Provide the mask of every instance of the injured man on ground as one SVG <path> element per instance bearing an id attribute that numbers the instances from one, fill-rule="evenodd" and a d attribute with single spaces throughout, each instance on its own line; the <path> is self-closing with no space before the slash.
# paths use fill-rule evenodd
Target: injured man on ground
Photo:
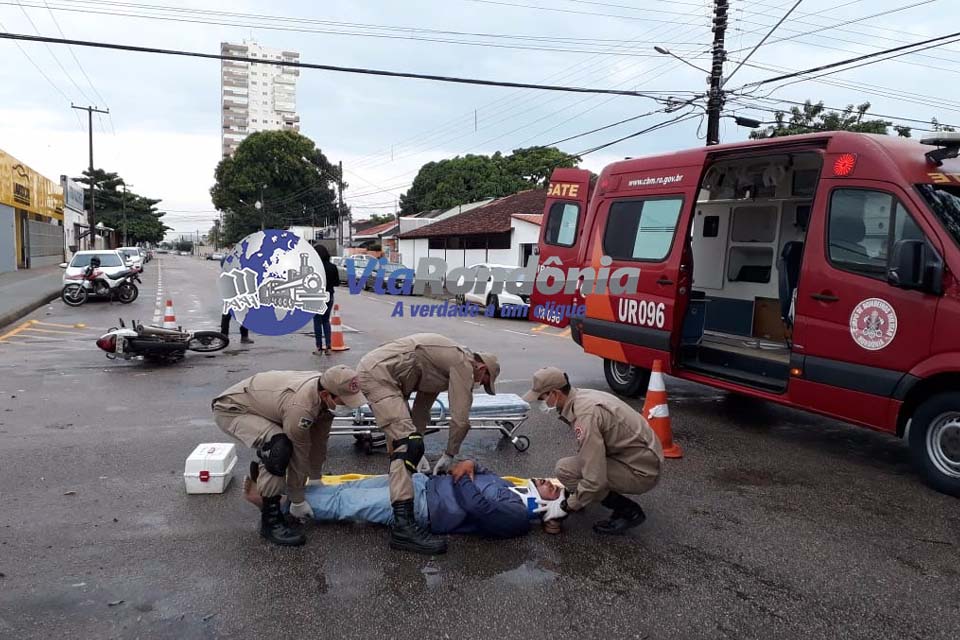
<path id="1" fill-rule="evenodd" d="M 529 532 L 531 520 L 539 520 L 553 502 L 563 499 L 563 489 L 555 479 L 532 479 L 524 486 L 517 486 L 491 472 L 472 460 L 463 460 L 452 466 L 446 475 L 413 474 L 416 523 L 433 534 L 475 534 L 496 538 L 506 538 L 524 535 Z M 333 484 L 309 483 L 305 490 L 305 499 L 312 509 L 317 522 L 343 521 L 392 525 L 393 513 L 389 491 L 389 476 L 383 475 Z M 245 498 L 258 507 L 261 499 L 256 487 L 257 465 L 251 465 L 251 476 L 244 481 Z M 559 526 L 554 522 L 544 522 L 544 529 L 551 533 L 559 533 Z"/>

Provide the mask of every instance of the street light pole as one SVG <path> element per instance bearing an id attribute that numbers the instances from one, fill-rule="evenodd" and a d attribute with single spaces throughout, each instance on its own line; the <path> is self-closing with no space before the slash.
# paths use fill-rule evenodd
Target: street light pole
<path id="1" fill-rule="evenodd" d="M 123 246 L 128 246 L 127 223 L 126 208 L 125 210 L 126 197 L 127 191 L 125 182 L 122 185 L 123 190 L 122 203 L 122 210 L 123 232 Z"/>

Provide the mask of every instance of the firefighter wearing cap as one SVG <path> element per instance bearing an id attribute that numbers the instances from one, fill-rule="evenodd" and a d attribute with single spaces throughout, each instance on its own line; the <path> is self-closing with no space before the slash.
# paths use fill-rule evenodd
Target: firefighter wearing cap
<path id="1" fill-rule="evenodd" d="M 642 494 L 652 489 L 658 482 L 663 455 L 661 443 L 645 419 L 620 399 L 606 392 L 572 387 L 565 373 L 554 366 L 538 370 L 534 375 L 532 389 L 523 398 L 529 403 L 539 402 L 542 410 L 559 412 L 560 419 L 573 426 L 578 446 L 578 455 L 558 460 L 555 469 L 556 477 L 570 493 L 567 498 L 550 505 L 544 520 L 560 519 L 597 501 L 613 511 L 610 518 L 596 523 L 593 531 L 604 534 L 621 534 L 645 521 L 645 514 L 638 504 L 622 494 Z"/>
<path id="2" fill-rule="evenodd" d="M 412 335 L 389 342 L 368 353 L 359 362 L 357 375 L 361 389 L 374 413 L 378 426 L 386 433 L 392 447 L 389 486 L 395 521 L 391 533 L 391 547 L 427 554 L 438 554 L 446 551 L 446 542 L 434 536 L 415 522 L 414 513 L 412 476 L 424 454 L 423 434 L 430 417 L 430 410 L 438 394 L 443 391 L 448 392 L 450 426 L 447 447 L 434 469 L 434 473 L 445 472 L 459 452 L 461 444 L 470 428 L 469 417 L 475 384 L 482 384 L 488 394 L 494 395 L 494 383 L 500 369 L 496 356 L 486 353 L 475 353 L 439 334 L 424 333 Z M 414 391 L 416 396 L 412 412 L 407 401 Z"/>
<path id="3" fill-rule="evenodd" d="M 302 545 L 305 541 L 303 534 L 288 527 L 280 509 L 281 495 L 286 493 L 291 504 L 290 513 L 300 519 L 313 518 L 312 510 L 304 498 L 304 487 L 308 478 L 320 478 L 327 451 L 327 444 L 333 419 L 332 409 L 339 405 L 356 408 L 365 403 L 354 370 L 341 365 L 323 371 L 270 371 L 257 374 L 233 385 L 212 401 L 212 408 L 215 422 L 222 431 L 256 450 L 260 460 L 257 487 L 263 501 L 260 532 L 263 537 L 278 545 Z"/>

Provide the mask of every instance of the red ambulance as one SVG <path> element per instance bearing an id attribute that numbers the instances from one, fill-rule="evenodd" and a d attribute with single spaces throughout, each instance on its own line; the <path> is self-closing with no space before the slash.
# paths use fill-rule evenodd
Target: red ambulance
<path id="1" fill-rule="evenodd" d="M 563 327 L 569 320 L 543 309 L 585 305 L 585 314 L 570 321 L 572 337 L 585 351 L 603 358 L 607 383 L 617 393 L 628 396 L 643 395 L 654 359 L 662 359 L 666 371 L 676 377 L 818 413 L 907 438 L 914 464 L 927 481 L 938 490 L 960 496 L 960 159 L 960 134 L 938 133 L 919 142 L 901 138 L 843 132 L 829 132 L 715 146 L 616 162 L 592 180 L 590 171 L 558 168 L 551 177 L 539 245 L 539 267 L 610 269 L 640 268 L 637 293 L 533 293 L 530 318 Z"/>

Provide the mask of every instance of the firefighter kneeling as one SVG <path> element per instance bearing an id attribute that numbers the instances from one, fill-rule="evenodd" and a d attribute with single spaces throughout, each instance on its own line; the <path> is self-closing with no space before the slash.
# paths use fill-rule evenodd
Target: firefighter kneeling
<path id="1" fill-rule="evenodd" d="M 598 500 L 612 511 L 610 518 L 596 523 L 593 528 L 595 532 L 603 534 L 620 534 L 643 523 L 645 515 L 640 505 L 622 494 L 642 494 L 652 489 L 658 482 L 663 455 L 661 443 L 645 419 L 627 404 L 609 393 L 572 387 L 566 374 L 556 367 L 539 369 L 534 375 L 532 389 L 523 399 L 531 403 L 539 402 L 541 410 L 548 412 L 557 411 L 561 420 L 573 426 L 579 449 L 578 455 L 558 460 L 554 473 L 569 493 L 566 499 L 550 503 L 544 514 L 544 521 L 559 520 Z"/>

